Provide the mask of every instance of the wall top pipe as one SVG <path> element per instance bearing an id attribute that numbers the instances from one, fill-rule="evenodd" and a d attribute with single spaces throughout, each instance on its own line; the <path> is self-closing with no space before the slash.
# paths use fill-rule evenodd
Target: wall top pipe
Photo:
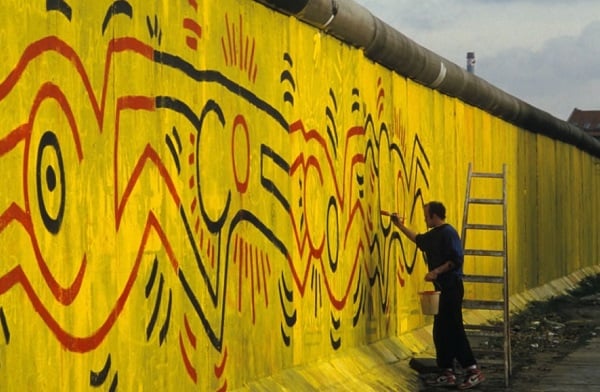
<path id="1" fill-rule="evenodd" d="M 572 145 L 600 159 L 600 142 L 575 126 L 525 102 L 517 97 L 511 95 L 433 52 L 421 46 L 373 15 L 365 8 L 352 0 L 254 0 L 316 27 L 352 46 L 362 49 L 366 57 L 399 74 L 425 86 L 457 98 L 528 131 L 545 135 Z"/>

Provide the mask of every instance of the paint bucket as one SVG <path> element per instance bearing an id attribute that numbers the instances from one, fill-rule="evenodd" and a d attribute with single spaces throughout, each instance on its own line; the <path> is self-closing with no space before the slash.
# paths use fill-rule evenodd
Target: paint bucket
<path id="1" fill-rule="evenodd" d="M 422 313 L 426 315 L 435 315 L 438 313 L 439 305 L 439 301 L 440 291 L 424 291 L 419 293 L 420 301 Z"/>

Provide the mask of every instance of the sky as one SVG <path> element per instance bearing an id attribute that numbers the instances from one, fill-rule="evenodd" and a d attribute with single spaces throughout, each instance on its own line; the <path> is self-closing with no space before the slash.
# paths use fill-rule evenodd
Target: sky
<path id="1" fill-rule="evenodd" d="M 417 43 L 465 69 L 467 52 L 475 52 L 475 74 L 504 91 L 562 120 L 567 120 L 574 108 L 585 110 L 600 110 L 600 0 L 354 0 L 380 19 Z"/>

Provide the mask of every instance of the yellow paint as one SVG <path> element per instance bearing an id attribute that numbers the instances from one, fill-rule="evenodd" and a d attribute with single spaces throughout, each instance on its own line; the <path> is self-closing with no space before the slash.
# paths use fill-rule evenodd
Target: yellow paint
<path id="1" fill-rule="evenodd" d="M 421 255 L 379 211 L 399 211 L 414 230 L 425 230 L 421 203 L 437 198 L 448 207 L 448 221 L 460 229 L 468 163 L 479 171 L 499 171 L 505 162 L 508 166 L 510 290 L 516 294 L 594 264 L 600 252 L 597 221 L 600 174 L 598 162 L 576 148 L 517 128 L 482 111 L 398 76 L 362 57 L 362 52 L 306 25 L 255 3 L 230 0 L 150 4 L 133 0 L 111 10 L 112 2 L 43 2 L 38 5 L 9 0 L 0 16 L 0 34 L 7 42 L 0 65 L 0 163 L 3 181 L 0 205 L 0 390 L 77 390 L 108 389 L 115 382 L 118 390 L 231 390 L 261 377 L 390 337 L 402 336 L 432 322 L 420 313 L 417 292 L 430 287 L 423 279 L 426 269 Z M 45 8 L 45 4 L 63 4 L 63 12 Z M 495 245 L 498 239 L 483 237 L 480 243 Z"/>

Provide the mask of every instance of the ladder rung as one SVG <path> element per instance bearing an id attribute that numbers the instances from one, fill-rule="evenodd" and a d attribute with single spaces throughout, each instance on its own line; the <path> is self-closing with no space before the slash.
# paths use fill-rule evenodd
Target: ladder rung
<path id="1" fill-rule="evenodd" d="M 489 365 L 503 365 L 505 362 L 504 357 L 504 353 L 502 352 L 498 355 L 502 357 L 502 359 L 498 358 L 489 358 L 489 351 L 484 349 L 480 350 L 472 349 L 474 350 L 472 350 L 476 357 L 478 362 L 480 362 Z"/>
<path id="2" fill-rule="evenodd" d="M 482 358 L 486 358 L 487 361 L 494 360 L 501 360 L 501 357 L 503 362 L 504 352 L 503 350 L 488 348 L 474 348 L 476 347 L 472 348 L 473 353 L 476 354 L 477 359 Z"/>
<path id="3" fill-rule="evenodd" d="M 472 309 L 500 310 L 504 310 L 504 301 L 477 300 L 463 300 L 463 308 Z"/>
<path id="4" fill-rule="evenodd" d="M 504 200 L 502 199 L 497 199 L 477 198 L 470 198 L 469 197 L 468 202 L 472 204 L 484 204 L 499 205 L 504 204 Z"/>
<path id="5" fill-rule="evenodd" d="M 465 282 L 484 283 L 494 283 L 503 284 L 505 279 L 501 276 L 476 275 L 466 275 L 462 278 Z"/>
<path id="6" fill-rule="evenodd" d="M 468 229 L 489 230 L 504 230 L 506 226 L 502 225 L 498 225 L 482 224 L 466 224 L 464 229 Z"/>
<path id="7" fill-rule="evenodd" d="M 476 324 L 466 324 L 464 325 L 465 329 L 474 330 L 488 331 L 495 332 L 503 332 L 504 330 L 504 326 L 499 324 L 498 325 Z"/>
<path id="8" fill-rule="evenodd" d="M 477 338 L 502 338 L 504 334 L 502 332 L 492 331 L 485 331 L 474 329 L 468 329 L 465 325 L 465 331 L 470 337 Z"/>
<path id="9" fill-rule="evenodd" d="M 489 178 L 504 178 L 504 174 L 502 173 L 498 173 L 480 172 L 472 172 L 471 175 L 472 177 Z"/>
<path id="10" fill-rule="evenodd" d="M 505 255 L 505 251 L 493 250 L 485 250 L 469 249 L 465 249 L 464 251 L 464 255 L 475 256 L 491 256 L 502 257 Z"/>

